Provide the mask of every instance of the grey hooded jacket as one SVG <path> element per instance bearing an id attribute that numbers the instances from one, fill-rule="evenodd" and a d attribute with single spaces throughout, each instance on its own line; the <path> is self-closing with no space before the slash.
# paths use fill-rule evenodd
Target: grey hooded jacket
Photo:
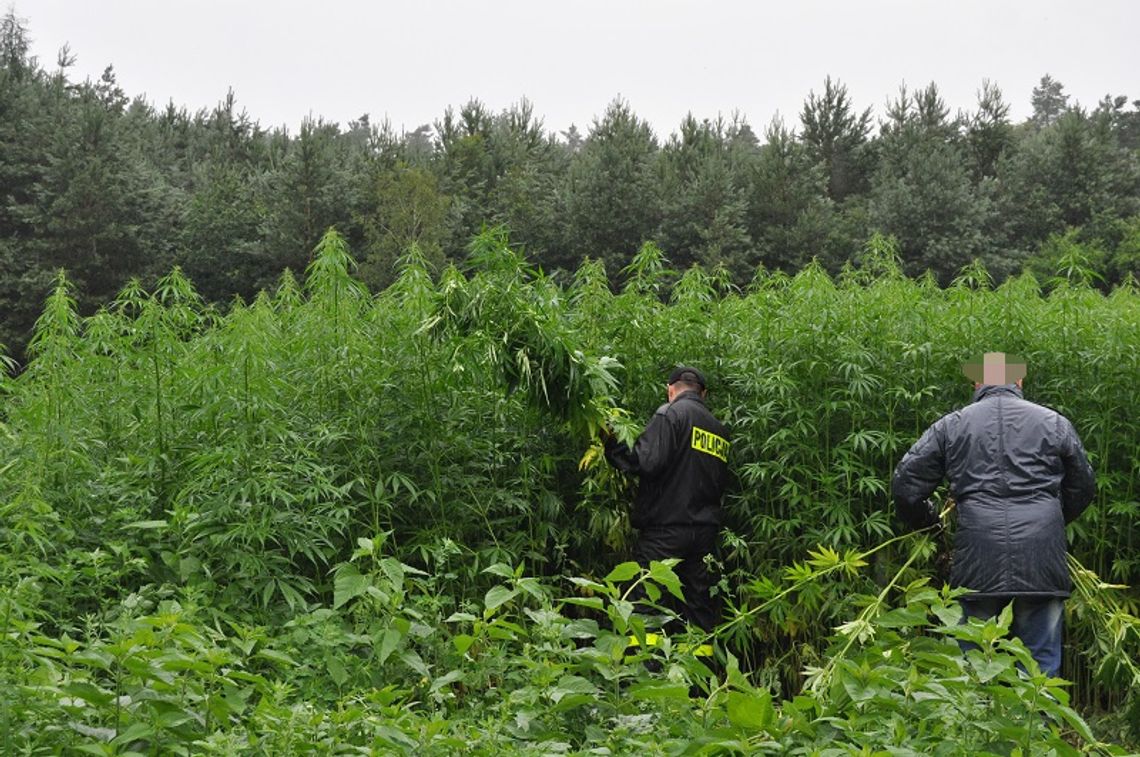
<path id="1" fill-rule="evenodd" d="M 985 385 L 976 390 L 973 403 L 936 421 L 920 438 L 897 465 L 892 482 L 892 491 L 900 518 L 913 528 L 931 525 L 937 516 L 927 510 L 926 498 L 948 477 L 958 512 L 950 585 L 973 589 L 977 596 L 1006 597 L 1018 596 L 1067 597 L 1072 589 L 1066 559 L 1065 524 L 1080 516 L 1095 494 L 1095 479 L 1087 455 L 1072 424 L 1059 413 L 1025 400 L 1017 385 Z"/>

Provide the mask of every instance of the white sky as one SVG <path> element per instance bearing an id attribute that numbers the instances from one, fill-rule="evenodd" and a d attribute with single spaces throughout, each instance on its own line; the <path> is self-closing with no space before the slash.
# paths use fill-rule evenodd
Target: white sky
<path id="1" fill-rule="evenodd" d="M 65 42 L 77 58 L 72 79 L 96 78 L 112 63 L 123 91 L 163 106 L 170 100 L 193 111 L 215 105 L 232 86 L 239 105 L 264 126 L 287 126 L 293 133 L 307 114 L 344 124 L 364 113 L 407 130 L 438 120 L 448 105 L 458 107 L 474 96 L 496 112 L 526 96 L 548 130 L 562 131 L 574 122 L 583 133 L 619 94 L 665 138 L 688 111 L 702 119 L 739 110 L 759 134 L 778 110 L 793 127 L 809 90 L 821 91 L 826 74 L 845 82 L 858 108 L 872 107 L 876 117 L 904 81 L 913 89 L 936 81 L 951 109 L 972 109 L 984 77 L 1000 85 L 1017 121 L 1029 116 L 1031 91 L 1046 72 L 1063 83 L 1072 100 L 1091 108 L 1106 93 L 1140 99 L 1140 3 L 1135 0 L 763 0 L 584 0 L 556 3 L 539 0 L 193 0 L 10 0 L 0 0 L 28 23 L 34 54 L 50 69 Z"/>

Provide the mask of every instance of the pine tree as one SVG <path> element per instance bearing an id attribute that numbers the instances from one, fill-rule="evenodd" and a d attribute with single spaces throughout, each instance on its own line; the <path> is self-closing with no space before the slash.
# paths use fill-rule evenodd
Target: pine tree
<path id="1" fill-rule="evenodd" d="M 867 190 L 872 157 L 868 148 L 867 139 L 871 129 L 869 108 L 860 113 L 855 111 L 849 97 L 846 86 L 828 76 L 825 81 L 823 94 L 817 96 L 813 90 L 804 105 L 800 117 L 803 130 L 800 137 L 814 160 L 823 167 L 827 178 L 827 191 L 830 198 L 838 202 L 853 194 Z"/>
<path id="2" fill-rule="evenodd" d="M 1056 122 L 1068 107 L 1068 96 L 1063 91 L 1063 85 L 1048 74 L 1042 77 L 1038 86 L 1033 89 L 1031 102 L 1033 110 L 1030 120 L 1039 130 Z"/>
<path id="3" fill-rule="evenodd" d="M 659 187 L 655 173 L 658 148 L 656 139 L 649 125 L 635 116 L 628 103 L 618 99 L 610 104 L 601 119 L 595 120 L 589 135 L 571 167 L 566 190 L 570 224 L 571 255 L 579 260 L 588 256 L 601 259 L 612 277 L 624 267 L 645 240 L 649 239 L 658 227 L 661 216 Z"/>

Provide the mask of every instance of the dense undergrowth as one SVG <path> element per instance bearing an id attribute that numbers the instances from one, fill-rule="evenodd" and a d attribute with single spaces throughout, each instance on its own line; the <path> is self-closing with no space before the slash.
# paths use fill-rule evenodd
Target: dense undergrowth
<path id="1" fill-rule="evenodd" d="M 967 268 L 951 288 L 901 276 L 885 239 L 871 240 L 862 265 L 834 279 L 812 265 L 793 277 L 761 272 L 743 293 L 716 271 L 673 272 L 652 244 L 639 251 L 615 293 L 602 266 L 588 262 L 567 282 L 531 269 L 498 229 L 475 239 L 467 268 L 433 275 L 413 249 L 393 286 L 373 295 L 353 277 L 350 253 L 334 231 L 324 237 L 305 276 L 222 313 L 206 307 L 177 270 L 149 293 L 132 284 L 94 317 L 80 319 L 63 275 L 39 320 L 27 369 L 5 379 L 0 439 L 0 752 L 19 753 L 606 753 L 1003 754 L 1117 750 L 1137 740 L 1138 627 L 1135 593 L 1140 563 L 1135 537 L 1140 500 L 1140 301 L 1131 280 L 1107 296 L 1085 285 L 1075 261 L 1056 282 L 1017 276 L 994 290 L 982 268 Z M 1064 681 L 1045 679 L 998 623 L 964 625 L 942 581 L 946 533 L 898 534 L 886 490 L 893 464 L 928 423 L 970 397 L 958 366 L 982 350 L 1004 350 L 1027 358 L 1026 396 L 1068 414 L 1082 435 L 1098 475 L 1098 500 L 1070 531 L 1078 590 L 1070 606 Z M 721 590 L 729 610 L 712 659 L 695 653 L 706 638 L 675 638 L 653 647 L 626 597 L 631 580 L 670 591 L 677 583 L 666 564 L 640 574 L 628 559 L 627 484 L 598 461 L 594 431 L 605 421 L 628 437 L 664 398 L 663 376 L 678 361 L 701 366 L 711 378 L 710 402 L 735 433 Z M 964 657 L 955 642 L 963 637 L 982 647 Z"/>

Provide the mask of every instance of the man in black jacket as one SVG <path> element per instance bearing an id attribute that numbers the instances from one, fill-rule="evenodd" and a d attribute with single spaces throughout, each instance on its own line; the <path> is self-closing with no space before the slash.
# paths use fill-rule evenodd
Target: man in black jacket
<path id="1" fill-rule="evenodd" d="M 892 489 L 899 516 L 907 525 L 920 528 L 937 523 L 938 515 L 926 500 L 945 477 L 949 479 L 958 514 L 950 585 L 973 590 L 961 602 L 967 616 L 992 617 L 1013 601 L 1012 634 L 1021 639 L 1045 673 L 1056 676 L 1060 671 L 1063 602 L 1072 589 L 1066 559 L 1065 525 L 1079 516 L 1095 495 L 1095 479 L 1087 455 L 1073 426 L 1063 415 L 1023 399 L 1021 388 L 1026 366 L 999 353 L 987 353 L 981 361 L 965 366 L 966 375 L 976 382 L 973 403 L 936 421 L 904 456 L 893 474 Z"/>
<path id="2" fill-rule="evenodd" d="M 645 566 L 652 560 L 681 558 L 675 570 L 681 581 L 685 602 L 682 613 L 686 620 L 710 632 L 720 620 L 719 604 L 709 595 L 713 580 L 704 558 L 714 553 L 721 520 L 721 498 L 728 481 L 727 457 L 730 444 L 726 427 L 714 417 L 705 404 L 706 384 L 704 376 L 695 368 L 679 365 L 669 376 L 667 387 L 668 402 L 658 408 L 632 449 L 611 436 L 606 441 L 606 458 L 615 468 L 640 477 L 631 522 L 640 531 L 633 558 Z"/>

